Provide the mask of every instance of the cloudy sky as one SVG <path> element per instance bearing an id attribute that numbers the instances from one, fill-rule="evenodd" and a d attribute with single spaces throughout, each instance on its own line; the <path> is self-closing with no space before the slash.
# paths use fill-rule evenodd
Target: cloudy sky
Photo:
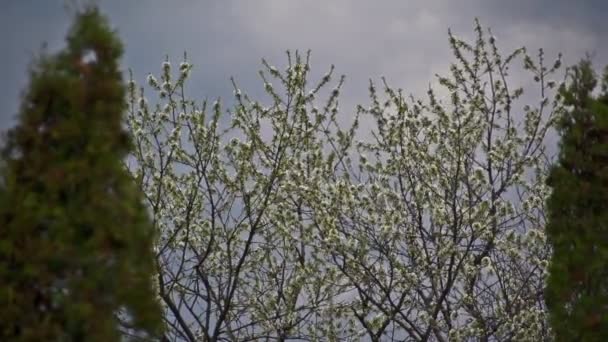
<path id="1" fill-rule="evenodd" d="M 594 60 L 598 66 L 608 63 L 608 46 L 603 38 L 608 32 L 608 0 L 396 0 L 242 0 L 238 1 L 186 0 L 100 0 L 99 4 L 118 31 L 126 46 L 123 66 L 134 70 L 139 81 L 143 81 L 148 72 L 158 72 L 165 54 L 177 63 L 186 50 L 194 67 L 189 90 L 199 98 L 230 97 L 232 90 L 229 77 L 234 76 L 242 89 L 258 94 L 262 88 L 257 74 L 262 56 L 279 67 L 285 65 L 285 49 L 312 50 L 312 68 L 322 74 L 331 64 L 336 64 L 336 73 L 347 75 L 347 83 L 343 93 L 347 104 L 366 103 L 367 80 L 386 76 L 390 83 L 415 94 L 421 94 L 433 79 L 435 73 L 444 71 L 452 60 L 447 41 L 448 27 L 460 37 L 471 37 L 474 18 L 479 18 L 484 26 L 491 27 L 503 52 L 523 45 L 533 50 L 543 47 L 551 57 L 560 52 L 564 53 L 566 65 L 574 63 L 587 52 L 595 53 Z M 52 52 L 61 47 L 71 20 L 71 13 L 65 10 L 64 0 L 0 0 L 0 40 L 4 49 L 0 55 L 0 129 L 13 125 L 19 101 L 19 95 L 27 84 L 27 65 L 45 41 Z"/>

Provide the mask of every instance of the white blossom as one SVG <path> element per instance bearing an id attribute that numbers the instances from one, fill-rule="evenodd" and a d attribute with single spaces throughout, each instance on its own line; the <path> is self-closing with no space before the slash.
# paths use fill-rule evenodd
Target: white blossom
<path id="1" fill-rule="evenodd" d="M 147 81 L 148 85 L 154 88 L 156 88 L 158 86 L 158 82 L 154 75 L 150 74 L 147 77 Z"/>
<path id="2" fill-rule="evenodd" d="M 491 82 L 490 77 L 503 78 L 495 63 L 475 63 L 475 54 L 492 62 L 500 58 L 491 46 L 496 38 L 481 36 L 471 43 L 452 36 L 451 46 L 457 56 L 447 76 L 442 74 L 441 91 L 431 88 L 425 98 L 406 97 L 389 85 L 371 86 L 370 104 L 359 106 L 365 130 L 344 124 L 338 104 L 341 82 L 318 91 L 329 100 L 314 99 L 307 78 L 309 67 L 300 54 L 292 55 L 286 72 L 265 64 L 271 74 L 261 74 L 268 96 L 258 100 L 237 99 L 235 106 L 225 111 L 216 100 L 209 107 L 171 90 L 187 79 L 191 64 L 180 63 L 180 79 L 171 84 L 169 62 L 162 63 L 162 88 L 150 73 L 148 83 L 159 97 L 154 115 L 145 115 L 149 105 L 143 97 L 129 100 L 142 111 L 128 124 L 139 145 L 132 155 L 158 235 L 156 247 L 163 288 L 169 294 L 160 298 L 165 305 L 179 308 L 168 316 L 191 309 L 201 319 L 173 323 L 167 334 L 174 340 L 188 331 L 203 336 L 219 331 L 215 339 L 236 340 L 282 339 L 281 333 L 298 335 L 307 340 L 350 340 L 356 332 L 389 340 L 392 332 L 404 339 L 421 339 L 403 327 L 415 324 L 418 331 L 429 331 L 439 340 L 547 340 L 550 336 L 541 297 L 549 261 L 549 250 L 544 232 L 544 202 L 548 194 L 542 145 L 560 107 L 539 112 L 515 103 L 504 82 Z M 525 116 L 507 115 L 507 105 L 525 109 Z M 325 74 L 312 89 L 331 80 L 331 73 Z M 462 89 L 459 85 L 487 85 Z M 501 114 L 488 115 L 487 107 Z M 235 86 L 235 95 L 240 98 L 241 90 Z M 436 101 L 445 94 L 446 102 Z"/>

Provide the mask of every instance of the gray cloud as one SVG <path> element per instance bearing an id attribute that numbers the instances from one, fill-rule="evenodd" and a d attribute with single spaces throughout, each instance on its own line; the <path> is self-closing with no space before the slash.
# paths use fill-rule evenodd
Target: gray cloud
<path id="1" fill-rule="evenodd" d="M 186 49 L 195 68 L 189 89 L 195 97 L 231 97 L 230 76 L 235 76 L 243 89 L 259 94 L 262 88 L 257 77 L 261 56 L 280 66 L 285 64 L 284 50 L 289 49 L 312 50 L 313 70 L 320 74 L 332 63 L 336 64 L 337 72 L 348 75 L 343 102 L 351 106 L 357 103 L 367 103 L 366 90 L 368 79 L 386 75 L 392 84 L 418 94 L 426 88 L 435 73 L 445 71 L 451 60 L 446 34 L 449 26 L 458 36 L 471 37 L 474 17 L 480 18 L 483 24 L 491 27 L 501 46 L 507 50 L 525 45 L 532 49 L 544 46 L 550 55 L 562 50 L 568 64 L 573 63 L 587 51 L 595 51 L 597 63 L 608 63 L 608 48 L 604 47 L 602 39 L 608 26 L 602 22 L 608 11 L 608 3 L 599 0 L 574 2 L 564 0 L 516 1 L 487 1 L 477 0 L 447 1 L 414 0 L 406 1 L 319 0 L 297 1 L 271 0 L 241 1 L 108 1 L 100 1 L 100 6 L 118 30 L 127 48 L 123 65 L 134 69 L 138 80 L 143 81 L 145 74 L 157 71 L 166 53 L 176 62 Z M 0 37 L 7 48 L 1 56 L 0 73 L 4 77 L 0 90 L 0 127 L 7 127 L 17 110 L 19 92 L 27 83 L 26 69 L 33 52 L 37 51 L 42 41 L 47 41 L 51 50 L 60 47 L 71 17 L 63 10 L 62 1 L 6 0 L 0 4 Z"/>

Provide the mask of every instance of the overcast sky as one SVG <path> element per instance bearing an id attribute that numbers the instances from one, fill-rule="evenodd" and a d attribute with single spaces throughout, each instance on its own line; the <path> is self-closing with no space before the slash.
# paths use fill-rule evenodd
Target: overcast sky
<path id="1" fill-rule="evenodd" d="M 421 94 L 433 79 L 435 73 L 444 71 L 452 60 L 446 36 L 449 27 L 460 37 L 472 37 L 474 17 L 479 18 L 484 26 L 491 28 L 504 52 L 523 45 L 533 50 L 543 47 L 549 55 L 564 54 L 566 64 L 573 64 L 587 52 L 594 52 L 597 66 L 608 64 L 608 45 L 604 38 L 608 32 L 608 0 L 449 0 L 243 0 L 239 1 L 185 0 L 99 0 L 100 7 L 118 31 L 125 44 L 124 68 L 133 68 L 140 82 L 148 72 L 158 72 L 165 54 L 177 63 L 186 50 L 194 67 L 189 90 L 199 98 L 231 97 L 232 89 L 228 78 L 233 75 L 243 90 L 258 93 L 262 90 L 257 74 L 262 56 L 277 66 L 285 66 L 285 49 L 312 50 L 312 68 L 320 73 L 335 63 L 337 74 L 347 74 L 347 83 L 344 90 L 345 102 L 367 104 L 367 80 L 387 76 L 390 83 L 415 94 Z M 27 84 L 27 65 L 43 42 L 47 42 L 51 52 L 61 47 L 72 17 L 64 8 L 64 0 L 0 0 L 0 40 L 3 48 L 0 54 L 0 130 L 13 124 L 19 101 L 19 95 Z"/>

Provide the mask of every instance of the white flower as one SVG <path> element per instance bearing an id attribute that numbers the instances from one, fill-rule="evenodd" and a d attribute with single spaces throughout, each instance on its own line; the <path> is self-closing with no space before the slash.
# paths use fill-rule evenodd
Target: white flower
<path id="1" fill-rule="evenodd" d="M 180 63 L 179 68 L 180 72 L 184 73 L 188 71 L 190 67 L 190 64 L 184 61 Z"/>
<path id="2" fill-rule="evenodd" d="M 152 87 L 156 87 L 158 86 L 158 82 L 154 75 L 150 74 L 147 77 L 147 83 Z"/>
<path id="3" fill-rule="evenodd" d="M 481 259 L 481 263 L 482 267 L 486 268 L 491 266 L 491 261 L 490 257 L 486 256 Z"/>

